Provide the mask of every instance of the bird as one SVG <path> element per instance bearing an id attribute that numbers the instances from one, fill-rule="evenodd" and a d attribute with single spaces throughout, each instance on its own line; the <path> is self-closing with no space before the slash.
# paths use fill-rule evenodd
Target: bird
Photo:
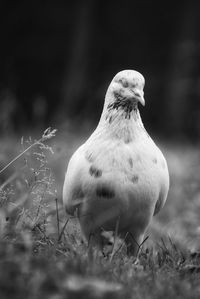
<path id="1" fill-rule="evenodd" d="M 145 80 L 142 74 L 134 70 L 122 70 L 115 75 L 107 89 L 102 113 L 98 124 L 96 128 L 89 138 L 76 150 L 69 161 L 64 181 L 63 190 L 63 202 L 66 212 L 72 215 L 76 214 L 79 220 L 82 233 L 85 239 L 89 242 L 92 236 L 96 245 L 102 248 L 104 232 L 117 232 L 117 235 L 125 240 L 128 255 L 137 257 L 139 248 L 143 241 L 145 233 L 153 217 L 161 210 L 165 203 L 167 198 L 169 187 L 169 173 L 166 159 L 161 151 L 147 132 L 143 124 L 139 111 L 138 104 L 145 106 L 144 91 Z"/>

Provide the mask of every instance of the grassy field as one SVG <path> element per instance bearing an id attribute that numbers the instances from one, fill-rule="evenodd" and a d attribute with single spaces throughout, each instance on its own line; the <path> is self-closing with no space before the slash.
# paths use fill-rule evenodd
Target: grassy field
<path id="1" fill-rule="evenodd" d="M 63 211 L 61 199 L 62 186 L 67 162 L 72 153 L 86 138 L 91 132 L 89 128 L 84 128 L 77 135 L 65 126 L 54 138 L 52 132 L 48 131 L 36 140 L 24 137 L 21 141 L 12 136 L 1 138 L 0 143 L 1 148 L 0 157 L 1 169 L 8 165 L 0 174 L 0 214 L 0 298 L 50 298 L 54 299 L 75 298 L 167 298 L 200 298 L 200 168 L 200 154 L 198 148 L 187 144 L 171 144 L 158 141 L 168 161 L 171 182 L 168 200 L 162 211 L 154 220 L 146 234 L 148 238 L 141 250 L 138 264 L 134 264 L 133 259 L 127 256 L 125 246 L 117 245 L 112 255 L 96 251 L 90 252 L 81 237 L 79 226 L 76 218 L 69 218 Z M 15 161 L 8 166 L 9 161 L 18 156 Z"/>

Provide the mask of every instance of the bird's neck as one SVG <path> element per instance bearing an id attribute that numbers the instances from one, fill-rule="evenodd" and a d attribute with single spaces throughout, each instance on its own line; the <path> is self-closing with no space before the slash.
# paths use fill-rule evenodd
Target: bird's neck
<path id="1" fill-rule="evenodd" d="M 104 107 L 98 127 L 99 130 L 103 130 L 104 134 L 108 134 L 112 138 L 116 138 L 125 142 L 128 143 L 136 139 L 141 137 L 145 131 L 140 115 L 137 105 L 133 105 L 127 102 L 119 105 L 116 101 L 116 99 L 106 99 L 105 102 Z"/>

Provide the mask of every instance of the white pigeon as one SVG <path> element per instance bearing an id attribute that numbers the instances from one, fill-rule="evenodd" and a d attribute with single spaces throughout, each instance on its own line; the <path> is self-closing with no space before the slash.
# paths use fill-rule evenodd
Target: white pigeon
<path id="1" fill-rule="evenodd" d="M 139 72 L 132 70 L 125 70 L 120 72 L 114 77 L 109 86 L 106 94 L 103 110 L 98 126 L 86 142 L 76 150 L 69 162 L 65 178 L 63 192 L 63 200 L 66 211 L 70 214 L 74 214 L 76 209 L 80 223 L 82 232 L 88 241 L 92 235 L 100 246 L 102 239 L 102 232 L 109 231 L 117 231 L 120 236 L 125 239 L 128 253 L 136 256 L 138 252 L 138 246 L 142 243 L 145 231 L 154 215 L 160 211 L 166 200 L 169 187 L 169 175 L 166 161 L 162 153 L 148 134 L 143 125 L 138 108 L 138 102 L 145 106 L 144 94 L 143 90 L 145 82 L 144 78 Z"/>

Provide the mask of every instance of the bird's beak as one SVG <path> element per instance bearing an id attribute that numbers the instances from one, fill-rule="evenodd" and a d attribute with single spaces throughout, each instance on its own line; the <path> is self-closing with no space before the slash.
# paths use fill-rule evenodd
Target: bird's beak
<path id="1" fill-rule="evenodd" d="M 134 95 L 137 100 L 144 106 L 145 106 L 145 103 L 144 94 L 143 90 L 135 89 L 134 91 Z"/>
<path id="2" fill-rule="evenodd" d="M 139 100 L 140 103 L 144 106 L 145 106 L 145 101 L 144 96 L 141 96 Z"/>

